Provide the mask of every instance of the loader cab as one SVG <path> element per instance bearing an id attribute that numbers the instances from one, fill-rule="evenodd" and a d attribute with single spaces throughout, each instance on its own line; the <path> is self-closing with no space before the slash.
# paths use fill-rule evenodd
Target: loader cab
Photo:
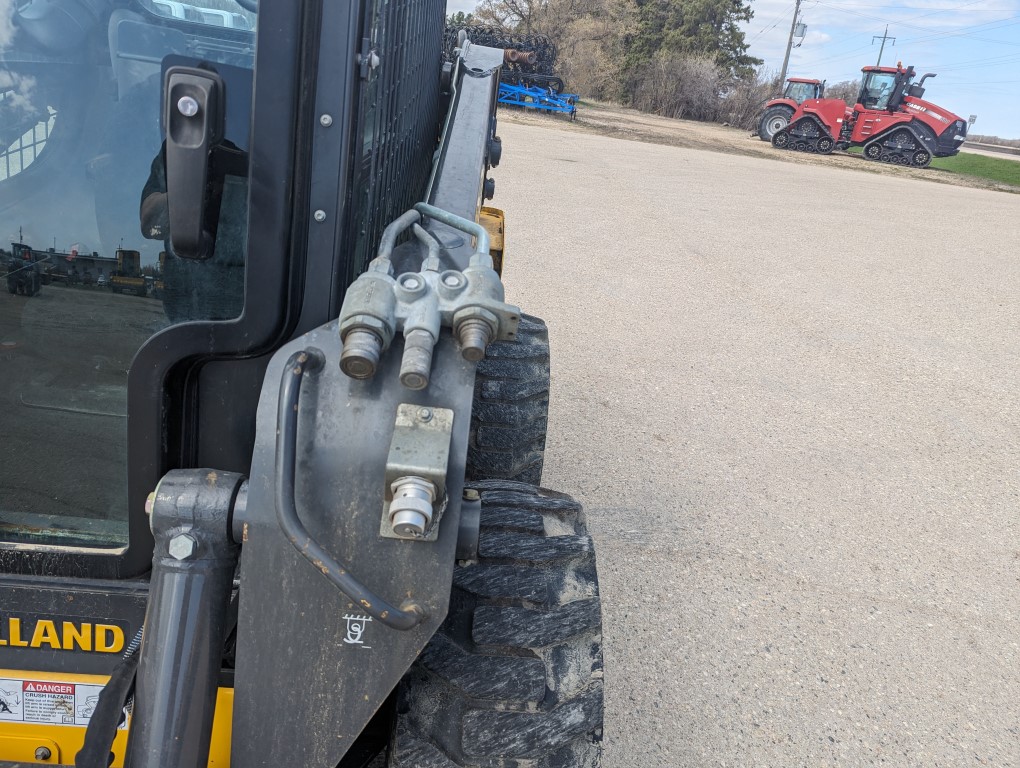
<path id="1" fill-rule="evenodd" d="M 262 373 L 273 350 L 295 333 L 335 318 L 347 284 L 364 268 L 371 243 L 395 214 L 423 196 L 432 153 L 412 153 L 407 147 L 433 146 L 439 132 L 438 98 L 441 43 L 409 49 L 405 73 L 385 66 L 360 72 L 353 50 L 364 37 L 388 40 L 381 29 L 389 9 L 378 4 L 337 4 L 240 0 L 65 0 L 23 0 L 10 6 L 11 34 L 0 35 L 0 236 L 11 242 L 50 243 L 61 268 L 86 278 L 46 290 L 31 300 L 3 291 L 0 302 L 0 573 L 111 579 L 144 575 L 151 565 L 152 539 L 145 511 L 147 497 L 168 469 L 211 466 L 244 473 L 249 469 Z M 202 145 L 196 176 L 182 180 L 166 170 L 187 166 L 188 142 L 176 133 L 192 104 L 167 92 L 174 70 L 211 82 L 219 105 L 208 102 L 215 121 Z M 131 272 L 152 279 L 154 291 L 126 299 L 89 285 L 88 275 L 113 275 L 124 253 L 137 254 Z M 412 115 L 402 111 L 393 93 L 410 83 L 422 102 Z M 312 99 L 320 66 L 333 77 L 319 102 Z M 311 16 L 324 32 L 340 36 L 320 54 Z M 329 140 L 328 157 L 312 168 L 311 149 Z M 197 237 L 202 247 L 189 250 L 185 228 Z M 272 29 L 268 44 L 259 46 L 259 29 Z M 435 74 L 417 63 L 435 61 Z"/>
<path id="2" fill-rule="evenodd" d="M 232 91 L 225 115 L 226 140 L 245 150 L 249 147 L 254 36 L 250 31 L 228 37 L 189 11 L 196 6 L 148 0 L 112 4 L 102 0 L 70 0 L 62 5 L 30 0 L 13 11 L 13 34 L 2 39 L 5 75 L 0 103 L 0 222 L 7 233 L 22 233 L 28 242 L 53 243 L 53 256 L 65 270 L 97 275 L 102 288 L 110 275 L 153 271 L 165 242 L 156 220 L 166 217 L 165 132 L 161 125 L 161 81 L 168 66 L 190 62 L 219 70 Z M 158 439 L 167 411 L 159 405 L 162 382 L 143 380 L 157 370 L 163 378 L 175 362 L 175 328 L 240 320 L 244 310 L 247 168 L 239 165 L 217 177 L 216 243 L 205 263 L 174 261 L 176 293 L 164 300 L 117 301 L 113 293 L 69 286 L 43 292 L 35 306 L 10 295 L 0 302 L 0 344 L 7 350 L 0 387 L 0 427 L 5 453 L 21 460 L 0 462 L 0 570 L 32 568 L 14 547 L 81 558 L 77 568 L 97 575 L 122 568 L 133 537 L 140 545 L 137 569 L 141 569 L 144 534 L 131 520 L 130 455 L 145 456 L 148 434 Z M 151 422 L 131 440 L 128 433 L 131 417 Z M 257 15 L 230 1 L 231 11 L 257 22 Z M 131 404 L 133 388 L 149 392 Z"/>

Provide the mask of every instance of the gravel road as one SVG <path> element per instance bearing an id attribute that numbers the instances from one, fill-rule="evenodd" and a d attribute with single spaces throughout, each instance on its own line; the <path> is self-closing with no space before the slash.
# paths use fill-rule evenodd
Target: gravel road
<path id="1" fill-rule="evenodd" d="M 584 501 L 598 546 L 605 618 L 607 768 L 695 766 L 1020 765 L 1020 440 L 1020 196 L 835 168 L 664 146 L 502 121 L 503 164 L 496 172 L 497 198 L 508 216 L 507 297 L 549 321 L 553 347 L 553 398 L 545 483 Z"/>

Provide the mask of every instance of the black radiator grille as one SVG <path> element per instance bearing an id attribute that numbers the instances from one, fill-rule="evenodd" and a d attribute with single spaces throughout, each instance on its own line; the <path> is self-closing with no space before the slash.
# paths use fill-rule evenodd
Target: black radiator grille
<path id="1" fill-rule="evenodd" d="M 445 12 L 445 0 L 375 0 L 367 3 L 366 31 L 364 37 L 379 57 L 379 64 L 363 82 L 355 136 L 355 150 L 348 237 L 353 249 L 349 281 L 362 272 L 370 259 L 385 226 L 423 197 L 440 131 L 439 94 Z"/>

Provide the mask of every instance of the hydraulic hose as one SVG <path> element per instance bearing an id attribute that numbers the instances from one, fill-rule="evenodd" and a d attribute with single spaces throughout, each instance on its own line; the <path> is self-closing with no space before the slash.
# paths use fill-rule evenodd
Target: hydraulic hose
<path id="1" fill-rule="evenodd" d="M 423 621 L 425 613 L 420 604 L 410 601 L 397 608 L 376 595 L 350 574 L 347 566 L 335 559 L 308 533 L 297 514 L 295 499 L 298 411 L 301 386 L 306 374 L 321 369 L 325 363 L 320 352 L 303 350 L 292 354 L 284 368 L 278 406 L 276 465 L 276 507 L 278 521 L 285 535 L 299 553 L 327 578 L 331 583 L 376 620 L 396 630 L 404 631 L 412 629 Z"/>

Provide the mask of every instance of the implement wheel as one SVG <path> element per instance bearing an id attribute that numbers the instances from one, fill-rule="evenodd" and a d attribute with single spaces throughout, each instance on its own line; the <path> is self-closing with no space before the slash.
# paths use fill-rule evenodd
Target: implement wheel
<path id="1" fill-rule="evenodd" d="M 389 753 L 388 768 L 465 768 L 469 766 L 534 766 L 538 768 L 597 768 L 601 766 L 603 694 L 600 603 L 593 547 L 580 504 L 565 495 L 519 483 L 489 482 L 474 485 L 483 497 L 478 560 L 456 566 L 449 616 L 399 686 L 395 732 Z"/>
<path id="2" fill-rule="evenodd" d="M 550 358 L 547 326 L 541 319 L 523 314 L 515 341 L 491 343 L 486 351 L 486 356 L 478 365 L 469 437 L 466 476 L 468 480 L 506 479 L 536 484 L 541 482 L 548 417 L 550 374 Z"/>

